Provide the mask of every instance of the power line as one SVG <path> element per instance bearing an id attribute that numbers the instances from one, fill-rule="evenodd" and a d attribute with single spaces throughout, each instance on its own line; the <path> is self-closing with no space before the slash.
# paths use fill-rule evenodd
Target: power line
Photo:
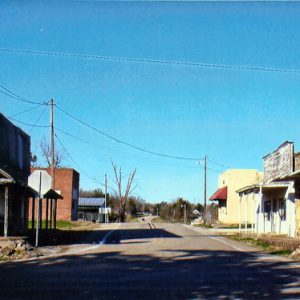
<path id="1" fill-rule="evenodd" d="M 11 117 L 7 117 L 10 119 L 19 123 L 26 125 L 26 126 L 37 127 L 43 128 L 50 127 L 49 125 L 42 125 L 30 124 L 16 119 Z"/>
<path id="2" fill-rule="evenodd" d="M 11 118 L 22 114 L 36 109 L 42 106 L 42 104 L 38 104 L 40 105 L 35 106 L 20 112 L 14 114 L 10 116 L 7 117 L 10 118 Z"/>
<path id="3" fill-rule="evenodd" d="M 154 155 L 162 157 L 177 159 L 181 160 L 198 161 L 202 159 L 200 158 L 192 158 L 177 156 L 156 152 L 139 147 L 121 140 L 110 135 L 92 126 L 81 120 L 75 116 L 67 112 L 58 106 L 56 105 L 57 108 L 64 113 L 73 119 L 92 130 L 116 142 L 127 146 L 140 151 L 143 152 Z"/>
<path id="4" fill-rule="evenodd" d="M 45 102 L 38 102 L 30 100 L 29 100 L 18 95 L 7 88 L 7 87 L 0 83 L 0 87 L 6 91 L 0 90 L 1 93 L 6 95 L 18 101 L 23 102 L 29 104 L 43 105 L 47 105 L 47 103 Z"/>
<path id="5" fill-rule="evenodd" d="M 66 148 L 59 138 L 55 132 L 55 136 L 57 140 L 62 147 L 63 149 L 67 154 L 73 163 L 77 166 L 79 170 L 83 173 L 89 178 L 96 182 L 96 183 L 101 185 L 104 186 L 106 185 L 102 183 L 97 180 L 96 177 L 93 177 L 91 176 L 83 169 L 81 167 L 74 159 L 70 153 Z M 106 187 L 108 187 L 113 190 L 113 188 L 109 186 Z"/>
<path id="6" fill-rule="evenodd" d="M 39 116 L 36 120 L 33 125 L 28 132 L 28 133 L 32 133 L 31 132 L 35 126 L 39 121 L 44 114 L 47 108 L 47 106 L 45 106 L 43 110 Z"/>
<path id="7" fill-rule="evenodd" d="M 235 69 L 240 70 L 259 71 L 269 72 L 292 73 L 300 73 L 299 69 L 276 68 L 261 66 L 257 66 L 247 65 L 249 66 L 241 65 L 228 65 L 211 63 L 207 63 L 186 61 L 159 60 L 155 59 L 142 58 L 120 57 L 110 56 L 106 56 L 93 54 L 71 53 L 64 52 L 44 51 L 32 50 L 22 49 L 4 48 L 0 48 L 0 51 L 10 53 L 19 53 L 26 54 L 43 55 L 61 57 L 70 57 L 99 60 L 114 61 L 134 62 L 145 63 L 157 64 L 172 65 L 179 65 L 192 66 L 204 68 L 225 69 Z"/>
<path id="8" fill-rule="evenodd" d="M 108 150 L 110 151 L 109 153 L 113 152 L 124 157 L 129 157 L 130 159 L 134 159 L 134 161 L 140 161 L 148 165 L 161 167 L 162 163 L 154 163 L 149 161 L 149 159 L 142 158 L 133 154 L 128 153 L 118 150 L 113 149 L 109 147 L 99 144 L 91 142 L 81 138 L 82 137 L 75 136 L 75 135 L 60 129 L 60 128 L 55 127 L 55 131 L 56 130 L 63 134 L 81 142 L 90 146 L 98 150 L 100 149 L 98 148 L 103 148 Z M 188 169 L 197 169 L 197 167 L 185 166 L 180 166 L 181 168 Z M 165 166 L 178 168 L 178 165 L 172 165 L 163 163 L 164 167 Z M 111 161 L 107 160 L 99 160 L 97 161 L 102 161 L 108 163 Z"/>
<path id="9" fill-rule="evenodd" d="M 213 164 L 217 165 L 224 168 L 233 168 L 229 166 L 215 161 L 212 161 L 212 160 L 208 158 L 208 161 Z"/>

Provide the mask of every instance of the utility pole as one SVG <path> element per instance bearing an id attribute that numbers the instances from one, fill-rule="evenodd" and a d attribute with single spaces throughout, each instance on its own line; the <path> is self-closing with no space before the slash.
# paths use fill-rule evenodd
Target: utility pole
<path id="1" fill-rule="evenodd" d="M 55 189 L 55 161 L 54 150 L 55 152 L 54 145 L 54 107 L 54 102 L 52 98 L 50 101 L 50 132 L 51 150 L 51 173 L 52 181 L 51 188 L 54 189 Z"/>
<path id="2" fill-rule="evenodd" d="M 54 102 L 52 98 L 50 101 L 50 137 L 51 165 L 51 189 L 55 190 L 55 157 L 54 153 L 55 151 L 54 146 L 55 148 L 54 141 Z M 56 212 L 57 206 L 56 199 L 53 206 L 53 199 L 51 199 L 50 211 L 51 217 L 51 222 L 50 226 L 52 229 L 52 220 L 53 222 L 53 228 L 56 229 Z"/>
<path id="3" fill-rule="evenodd" d="M 107 209 L 107 176 L 105 173 L 105 212 L 104 210 L 105 216 L 105 223 L 108 223 L 107 220 L 108 222 L 107 218 L 108 220 L 107 216 L 108 218 Z"/>
<path id="4" fill-rule="evenodd" d="M 207 184 L 206 179 L 207 167 L 206 169 L 207 161 L 207 157 L 205 154 L 204 161 L 204 224 L 206 224 L 207 220 L 206 221 L 207 215 L 207 209 L 206 200 L 207 196 L 206 187 Z"/>

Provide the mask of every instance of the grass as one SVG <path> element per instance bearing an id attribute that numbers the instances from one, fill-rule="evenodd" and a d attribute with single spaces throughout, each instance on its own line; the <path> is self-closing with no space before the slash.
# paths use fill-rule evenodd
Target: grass
<path id="1" fill-rule="evenodd" d="M 126 222 L 139 222 L 138 217 L 130 215 L 126 215 Z"/>
<path id="2" fill-rule="evenodd" d="M 155 223 L 171 223 L 171 222 L 164 219 L 159 216 L 156 216 L 153 220 L 152 218 L 152 222 Z"/>
<path id="3" fill-rule="evenodd" d="M 210 225 L 205 224 L 207 225 L 204 224 L 195 224 L 192 226 L 196 227 L 209 228 L 214 228 Z"/>
<path id="4" fill-rule="evenodd" d="M 276 255 L 288 256 L 292 254 L 292 251 L 288 249 L 281 249 L 279 250 L 275 250 L 271 252 L 271 254 Z"/>
<path id="5" fill-rule="evenodd" d="M 56 225 L 57 228 L 60 229 L 74 229 L 72 228 L 77 227 L 81 225 L 76 222 L 68 221 L 57 220 Z M 28 228 L 32 229 L 32 221 L 29 221 L 28 224 Z M 42 228 L 46 228 L 46 222 L 44 221 L 42 221 Z M 36 229 L 37 222 L 36 220 L 35 223 L 35 227 Z M 49 227 L 49 222 L 48 225 Z"/>
<path id="6" fill-rule="evenodd" d="M 230 238 L 231 239 L 249 244 L 256 246 L 262 249 L 270 254 L 275 255 L 288 256 L 293 252 L 289 249 L 284 249 L 286 248 L 276 246 L 271 244 L 264 240 L 257 239 L 249 237 L 242 236 L 236 235 L 227 235 L 226 237 Z"/>

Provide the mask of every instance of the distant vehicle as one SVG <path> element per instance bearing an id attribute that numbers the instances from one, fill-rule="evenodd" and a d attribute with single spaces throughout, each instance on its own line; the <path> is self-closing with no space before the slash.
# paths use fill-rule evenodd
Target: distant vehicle
<path id="1" fill-rule="evenodd" d="M 142 221 L 145 221 L 145 218 L 142 218 Z"/>

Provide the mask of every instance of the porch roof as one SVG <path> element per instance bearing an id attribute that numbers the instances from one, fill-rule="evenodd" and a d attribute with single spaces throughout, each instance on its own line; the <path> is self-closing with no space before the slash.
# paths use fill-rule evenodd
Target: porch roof
<path id="1" fill-rule="evenodd" d="M 288 188 L 288 184 L 281 184 L 272 183 L 268 184 L 263 184 L 262 186 L 262 190 L 265 191 L 272 191 L 272 190 L 274 191 L 283 190 Z"/>
<path id="2" fill-rule="evenodd" d="M 227 186 L 220 188 L 208 199 L 212 201 L 219 200 L 227 200 Z"/>
<path id="3" fill-rule="evenodd" d="M 26 184 L 20 183 L 21 182 L 16 182 L 14 179 L 10 178 L 0 178 L 0 187 L 3 186 L 8 186 L 20 189 L 24 192 L 27 197 L 34 197 L 38 194 L 37 193 L 34 189 L 30 187 Z"/>
<path id="4" fill-rule="evenodd" d="M 255 185 L 246 186 L 242 188 L 237 190 L 236 192 L 240 194 L 243 193 L 247 192 L 251 192 L 251 191 L 259 189 L 260 185 L 261 184 L 253 184 Z"/>
<path id="5" fill-rule="evenodd" d="M 282 182 L 280 181 L 296 180 L 300 180 L 300 170 L 298 170 L 290 174 L 283 177 L 278 178 L 275 180 L 273 181 Z"/>

